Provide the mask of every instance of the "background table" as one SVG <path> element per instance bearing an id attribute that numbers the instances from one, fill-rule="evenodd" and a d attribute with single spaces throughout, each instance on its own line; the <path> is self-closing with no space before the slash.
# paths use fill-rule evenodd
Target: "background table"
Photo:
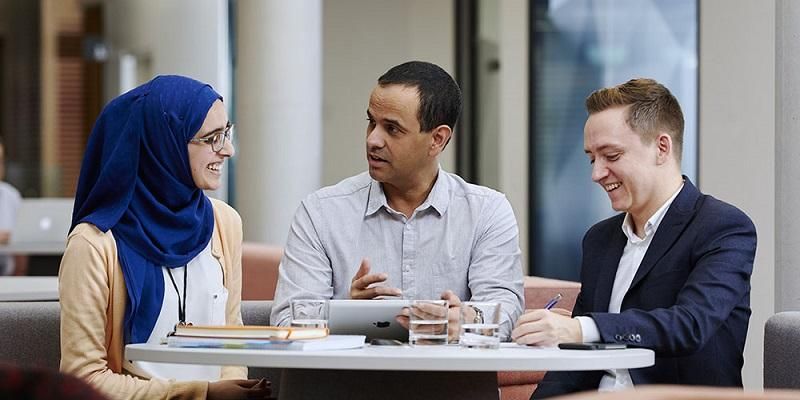
<path id="1" fill-rule="evenodd" d="M 58 292 L 58 281 L 56 276 L 47 277 L 9 276 L 0 277 L 0 301 L 50 301 L 59 299 Z"/>
<path id="2" fill-rule="evenodd" d="M 0 245 L 0 254 L 16 254 L 36 256 L 59 256 L 63 255 L 65 249 L 66 243 L 64 240 L 59 242 L 40 242 L 18 243 L 13 243 L 6 245 Z"/>
<path id="3" fill-rule="evenodd" d="M 597 370 L 646 367 L 654 364 L 654 352 L 644 349 L 604 350 L 593 351 L 535 348 L 506 344 L 498 350 L 482 350 L 462 349 L 457 346 L 410 347 L 406 346 L 367 346 L 361 349 L 316 351 L 205 349 L 170 348 L 164 345 L 135 344 L 126 346 L 126 358 L 132 360 L 219 365 L 244 365 L 255 367 L 287 368 L 282 377 L 280 387 L 280 397 L 289 399 L 322 398 L 373 398 L 392 399 L 411 398 L 498 399 L 496 371 L 568 370 Z"/>
<path id="4" fill-rule="evenodd" d="M 25 256 L 23 260 L 16 260 L 22 263 L 22 268 L 24 275 L 49 276 L 57 276 L 61 258 L 65 249 L 66 241 L 51 242 L 53 241 L 46 241 L 44 242 L 35 242 L 13 243 L 6 245 L 0 245 L 0 255 L 14 255 Z"/>

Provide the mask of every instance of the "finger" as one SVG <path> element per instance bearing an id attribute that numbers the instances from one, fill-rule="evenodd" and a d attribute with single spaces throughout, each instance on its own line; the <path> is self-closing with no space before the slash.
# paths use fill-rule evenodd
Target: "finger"
<path id="1" fill-rule="evenodd" d="M 571 317 L 572 316 L 572 312 L 568 310 L 561 308 L 552 308 L 554 309 L 550 309 L 550 311 L 556 314 L 564 316 Z"/>
<path id="2" fill-rule="evenodd" d="M 536 309 L 534 310 L 529 310 L 519 317 L 515 325 L 516 326 L 520 326 L 524 324 L 538 321 L 542 319 L 547 311 L 542 309 Z"/>
<path id="3" fill-rule="evenodd" d="M 459 298 L 454 292 L 450 290 L 447 290 L 441 294 L 441 299 L 446 300 L 447 300 L 451 308 L 452 307 L 460 307 L 461 303 L 460 299 Z"/>
<path id="4" fill-rule="evenodd" d="M 460 330 L 460 307 L 453 307 L 448 310 L 448 338 L 450 342 L 454 341 L 459 338 Z"/>
<path id="5" fill-rule="evenodd" d="M 400 289 L 388 287 L 380 286 L 376 286 L 370 288 L 358 290 L 354 289 L 351 289 L 351 297 L 354 299 L 373 299 L 379 296 L 401 296 L 402 292 Z"/>
<path id="6" fill-rule="evenodd" d="M 540 332 L 548 331 L 549 329 L 546 322 L 541 320 L 529 322 L 523 324 L 519 324 L 513 329 L 511 334 L 514 339 L 522 337 L 528 335 L 536 334 Z"/>
<path id="7" fill-rule="evenodd" d="M 367 275 L 369 273 L 370 269 L 370 264 L 368 259 L 367 258 L 363 258 L 360 265 L 358 270 L 350 282 L 354 282 L 362 277 Z"/>
<path id="8" fill-rule="evenodd" d="M 440 319 L 445 318 L 448 314 L 448 309 L 441 305 L 426 303 L 421 303 L 417 304 L 413 304 L 410 308 L 410 312 L 415 316 L 420 319 Z"/>
<path id="9" fill-rule="evenodd" d="M 397 317 L 396 315 L 396 320 L 401 326 L 407 330 L 409 329 L 409 316 L 399 315 Z"/>
<path id="10" fill-rule="evenodd" d="M 231 380 L 230 382 L 233 383 L 238 386 L 244 388 L 250 388 L 258 384 L 261 381 L 258 379 L 239 379 L 235 380 Z"/>
<path id="11" fill-rule="evenodd" d="M 531 333 L 532 333 L 532 327 L 527 324 L 523 324 L 525 325 L 520 325 L 511 330 L 511 337 L 513 341 L 518 342 L 519 342 L 519 339 Z"/>
<path id="12" fill-rule="evenodd" d="M 271 394 L 271 387 L 270 382 L 265 379 L 261 379 L 258 383 L 254 385 L 247 391 L 246 396 L 249 399 L 260 399 L 269 397 Z"/>
<path id="13" fill-rule="evenodd" d="M 514 340 L 517 344 L 524 345 L 529 345 L 534 346 L 541 345 L 541 340 L 538 333 L 531 333 L 533 334 L 528 334 L 518 337 Z"/>
<path id="14" fill-rule="evenodd" d="M 369 274 L 358 279 L 353 282 L 353 286 L 357 288 L 364 289 L 368 287 L 369 285 L 386 281 L 388 279 L 388 275 L 385 273 L 379 273 L 377 274 Z"/>

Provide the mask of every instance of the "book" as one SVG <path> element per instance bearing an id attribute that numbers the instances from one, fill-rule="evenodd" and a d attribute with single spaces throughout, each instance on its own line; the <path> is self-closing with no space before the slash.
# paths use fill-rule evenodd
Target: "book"
<path id="1" fill-rule="evenodd" d="M 197 325 L 182 325 L 176 327 L 174 332 L 169 336 L 186 337 L 210 338 L 251 339 L 284 340 L 313 339 L 323 338 L 328 336 L 328 328 L 320 328 L 283 327 L 250 325 L 240 326 L 219 326 Z"/>
<path id="2" fill-rule="evenodd" d="M 167 338 L 168 347 L 187 348 L 209 348 L 242 349 L 281 350 L 302 350 L 306 351 L 348 349 L 364 347 L 366 337 L 362 335 L 330 335 L 324 338 L 312 339 L 290 340 L 252 339 L 179 336 L 172 335 Z"/>

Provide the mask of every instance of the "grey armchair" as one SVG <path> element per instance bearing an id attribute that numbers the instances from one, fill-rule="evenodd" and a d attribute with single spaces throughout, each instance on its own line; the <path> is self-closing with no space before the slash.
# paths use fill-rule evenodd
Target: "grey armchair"
<path id="1" fill-rule="evenodd" d="M 764 389 L 777 388 L 800 389 L 800 311 L 784 312 L 776 314 L 769 318 L 765 325 L 764 350 Z"/>

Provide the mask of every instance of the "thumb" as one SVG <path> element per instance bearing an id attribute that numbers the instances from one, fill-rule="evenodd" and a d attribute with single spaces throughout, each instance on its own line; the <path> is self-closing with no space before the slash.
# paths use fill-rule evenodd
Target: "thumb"
<path id="1" fill-rule="evenodd" d="M 446 291 L 442 293 L 441 298 L 442 300 L 446 300 L 449 302 L 449 306 L 452 307 L 460 307 L 461 303 L 460 299 L 459 298 L 454 292 L 450 290 L 446 290 Z"/>

